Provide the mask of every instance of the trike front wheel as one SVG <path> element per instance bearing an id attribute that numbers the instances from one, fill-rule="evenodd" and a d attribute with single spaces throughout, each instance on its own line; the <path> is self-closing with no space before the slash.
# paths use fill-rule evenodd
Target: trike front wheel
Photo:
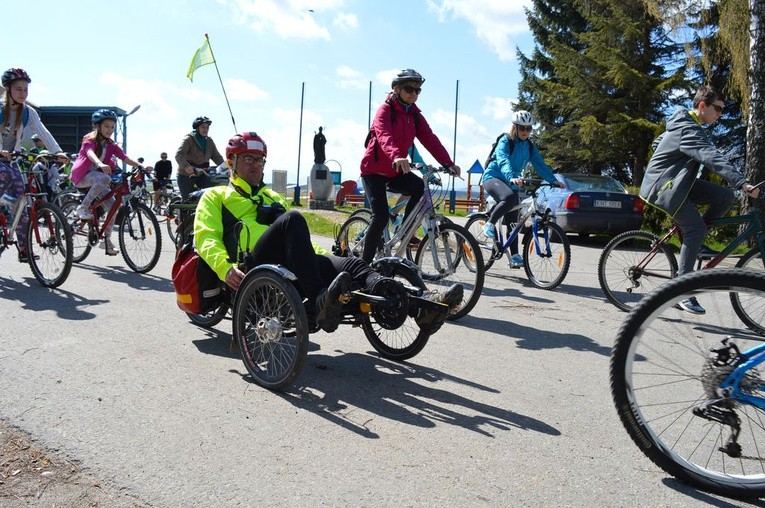
<path id="1" fill-rule="evenodd" d="M 233 336 L 239 347 L 244 364 L 255 383 L 268 389 L 277 390 L 289 385 L 296 379 L 306 361 L 308 345 L 308 325 L 306 313 L 300 295 L 292 283 L 278 274 L 265 270 L 250 271 L 242 282 L 236 296 L 233 309 Z"/>

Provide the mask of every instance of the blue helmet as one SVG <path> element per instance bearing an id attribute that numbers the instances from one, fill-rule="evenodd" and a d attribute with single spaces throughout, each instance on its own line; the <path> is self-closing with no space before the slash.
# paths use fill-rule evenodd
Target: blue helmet
<path id="1" fill-rule="evenodd" d="M 107 109 L 99 109 L 94 112 L 91 117 L 92 123 L 98 124 L 107 119 L 112 120 L 116 122 L 117 120 L 117 115 L 114 111 Z"/>

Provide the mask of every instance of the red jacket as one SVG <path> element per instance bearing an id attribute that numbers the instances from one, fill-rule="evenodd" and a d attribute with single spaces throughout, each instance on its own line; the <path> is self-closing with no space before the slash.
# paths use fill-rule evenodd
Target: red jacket
<path id="1" fill-rule="evenodd" d="M 360 166 L 362 176 L 377 174 L 390 178 L 397 175 L 397 171 L 392 168 L 393 160 L 397 158 L 406 158 L 416 136 L 424 148 L 443 166 L 448 167 L 455 166 L 447 151 L 433 132 L 417 106 L 414 104 L 405 109 L 404 105 L 391 92 L 386 100 L 378 109 L 372 124 L 372 138 L 368 144 Z M 395 110 L 392 116 L 391 107 Z"/>

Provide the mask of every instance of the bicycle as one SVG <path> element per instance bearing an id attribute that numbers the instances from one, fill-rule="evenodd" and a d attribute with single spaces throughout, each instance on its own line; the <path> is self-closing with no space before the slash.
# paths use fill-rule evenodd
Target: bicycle
<path id="1" fill-rule="evenodd" d="M 27 250 L 28 262 L 33 274 L 41 285 L 51 288 L 57 288 L 66 281 L 71 270 L 73 259 L 72 235 L 63 212 L 53 204 L 47 201 L 47 192 L 43 183 L 45 178 L 44 171 L 33 170 L 26 159 L 26 154 L 12 151 L 11 156 L 15 164 L 19 166 L 27 180 L 25 192 L 22 196 L 14 198 L 6 194 L 0 196 L 0 255 L 12 245 L 18 246 L 18 242 L 15 238 L 16 229 L 25 211 L 29 217 L 27 229 Z"/>
<path id="2" fill-rule="evenodd" d="M 652 233 L 640 230 L 628 231 L 620 234 L 610 240 L 603 250 L 598 263 L 598 275 L 599 283 L 608 300 L 621 310 L 628 311 L 646 294 L 656 289 L 659 285 L 676 276 L 678 267 L 677 261 L 670 242 L 673 237 L 680 236 L 680 228 L 675 224 L 661 239 Z M 728 244 L 720 253 L 713 256 L 702 255 L 698 257 L 699 269 L 714 268 L 752 237 L 757 245 L 746 252 L 735 265 L 738 268 L 756 268 L 765 269 L 765 240 L 762 223 L 757 209 L 751 209 L 747 213 L 736 216 L 719 218 L 709 221 L 710 228 L 728 225 L 746 226 L 743 231 Z M 765 184 L 764 180 L 754 187 L 762 189 Z"/>
<path id="3" fill-rule="evenodd" d="M 507 239 L 503 241 L 502 230 L 503 216 L 496 228 L 496 238 L 487 238 L 483 232 L 483 226 L 489 220 L 493 207 L 489 212 L 471 214 L 465 227 L 477 239 L 481 249 L 486 252 L 485 265 L 487 270 L 508 251 L 510 246 L 523 231 L 524 235 L 521 243 L 524 270 L 530 282 L 537 288 L 550 290 L 559 286 L 567 275 L 570 266 L 571 254 L 570 243 L 566 234 L 560 226 L 556 224 L 550 210 L 542 208 L 536 199 L 539 188 L 552 185 L 541 180 L 533 179 L 523 179 L 523 186 L 531 198 L 528 206 L 524 209 L 526 202 L 521 203 L 512 210 L 522 210 L 517 223 L 510 225 Z"/>
<path id="4" fill-rule="evenodd" d="M 765 497 L 765 393 L 761 370 L 765 355 L 765 341 L 760 328 L 759 335 L 752 332 L 740 313 L 743 307 L 747 316 L 755 315 L 760 323 L 765 322 L 765 273 L 761 271 L 727 269 L 697 271 L 674 279 L 648 295 L 633 308 L 619 330 L 610 360 L 610 378 L 613 401 L 622 423 L 633 441 L 647 457 L 666 472 L 698 488 L 736 497 Z M 692 296 L 703 298 L 707 313 L 703 315 L 692 315 L 675 308 L 677 303 Z"/>
<path id="5" fill-rule="evenodd" d="M 151 209 L 136 198 L 130 190 L 130 181 L 135 173 L 146 173 L 142 168 L 136 168 L 134 172 L 125 176 L 118 174 L 113 176 L 111 190 L 103 197 L 93 200 L 89 209 L 93 214 L 93 220 L 82 220 L 77 215 L 76 210 L 88 190 L 84 188 L 76 194 L 71 194 L 63 207 L 64 214 L 69 219 L 74 241 L 74 262 L 78 263 L 83 261 L 95 245 L 106 236 L 105 226 L 114 219 L 118 230 L 118 238 L 121 254 L 128 266 L 137 273 L 147 273 L 157 264 L 161 251 L 161 238 L 157 219 Z M 102 211 L 102 205 L 112 197 L 116 198 L 110 209 Z"/>
<path id="6" fill-rule="evenodd" d="M 423 281 L 430 286 L 444 288 L 460 282 L 464 288 L 463 304 L 448 319 L 453 320 L 459 319 L 471 311 L 480 297 L 484 282 L 484 262 L 477 241 L 465 228 L 449 221 L 435 211 L 431 190 L 428 184 L 439 171 L 451 175 L 450 169 L 428 166 L 412 165 L 425 170 L 422 177 L 425 184 L 425 192 L 409 215 L 395 231 L 384 230 L 376 258 L 391 257 L 407 258 L 410 242 L 416 231 L 422 226 L 425 232 L 416 251 L 414 263 L 419 267 Z M 359 215 L 348 219 L 341 226 L 332 249 L 335 254 L 361 256 L 363 251 L 366 231 L 371 221 Z"/>

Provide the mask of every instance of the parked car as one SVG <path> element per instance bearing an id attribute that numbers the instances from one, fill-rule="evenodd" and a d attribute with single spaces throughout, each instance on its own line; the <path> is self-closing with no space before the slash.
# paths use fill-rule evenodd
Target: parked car
<path id="1" fill-rule="evenodd" d="M 643 201 L 637 196 L 629 194 L 622 184 L 616 180 L 607 176 L 580 174 L 555 174 L 556 178 L 565 185 L 565 189 L 545 187 L 541 188 L 537 199 L 548 207 L 556 217 L 556 222 L 568 233 L 578 233 L 582 238 L 594 234 L 609 234 L 613 235 L 626 231 L 640 228 L 643 220 Z"/>

